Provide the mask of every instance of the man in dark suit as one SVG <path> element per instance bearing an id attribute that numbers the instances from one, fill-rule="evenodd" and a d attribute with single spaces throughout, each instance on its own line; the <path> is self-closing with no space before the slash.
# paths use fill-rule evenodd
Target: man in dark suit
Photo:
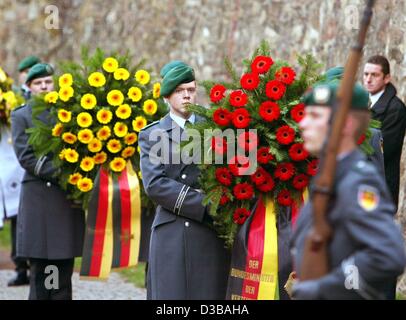
<path id="1" fill-rule="evenodd" d="M 48 155 L 37 158 L 28 142 L 28 136 L 25 130 L 33 126 L 32 115 L 32 107 L 29 101 L 27 104 L 14 110 L 11 115 L 13 146 L 18 159 L 25 172 L 22 183 L 17 231 L 17 255 L 28 258 L 30 263 L 30 286 L 29 299 L 36 300 L 51 300 L 72 299 L 72 289 L 71 278 L 73 271 L 74 257 L 81 256 L 84 233 L 84 214 L 82 210 L 73 208 L 65 193 L 58 184 L 58 179 L 55 175 L 56 171 L 52 164 L 52 156 Z M 53 90 L 52 67 L 47 64 L 37 64 L 30 69 L 26 82 L 33 95 L 49 92 Z M 49 123 L 48 110 L 37 118 L 44 123 Z"/>
<path id="2" fill-rule="evenodd" d="M 387 59 L 379 55 L 369 57 L 364 67 L 364 72 L 363 76 L 364 86 L 370 95 L 372 118 L 380 121 L 383 140 L 384 163 L 386 180 L 394 202 L 397 208 L 398 203 L 400 174 L 400 161 L 402 149 L 406 128 L 406 106 L 396 95 L 396 89 L 391 82 L 390 69 L 390 65 Z"/>
<path id="3" fill-rule="evenodd" d="M 300 281 L 306 239 L 313 225 L 313 198 L 303 207 L 297 222 L 297 226 L 292 239 L 291 246 L 295 269 L 299 280 L 293 287 L 293 297 L 297 299 L 381 299 L 394 298 L 393 286 L 398 276 L 403 272 L 406 262 L 404 243 L 399 227 L 394 222 L 395 208 L 391 200 L 390 194 L 382 175 L 378 174 L 377 169 L 357 147 L 357 141 L 368 125 L 370 116 L 368 112 L 368 93 L 357 83 L 352 92 L 351 109 L 345 121 L 338 149 L 334 186 L 328 208 L 328 221 L 332 229 L 332 237 L 328 245 L 329 273 L 318 279 Z M 339 82 L 320 83 L 304 96 L 304 102 L 306 106 L 305 116 L 299 125 L 306 149 L 315 156 L 320 156 L 330 125 L 331 108 L 339 87 Z"/>
<path id="4" fill-rule="evenodd" d="M 144 187 L 148 196 L 158 205 L 153 223 L 150 244 L 147 295 L 148 299 L 225 299 L 229 266 L 230 254 L 224 247 L 224 242 L 217 235 L 212 226 L 212 221 L 209 215 L 207 207 L 201 204 L 204 196 L 199 189 L 198 179 L 199 171 L 195 165 L 182 163 L 179 156 L 179 146 L 186 122 L 201 121 L 198 117 L 188 111 L 187 105 L 196 103 L 196 85 L 194 71 L 191 67 L 180 61 L 174 61 L 164 66 L 161 71 L 162 80 L 161 94 L 170 106 L 170 112 L 165 117 L 143 129 L 139 135 L 139 145 L 141 149 L 141 168 Z M 160 152 L 154 153 L 158 143 L 156 137 L 159 137 L 162 148 Z"/>

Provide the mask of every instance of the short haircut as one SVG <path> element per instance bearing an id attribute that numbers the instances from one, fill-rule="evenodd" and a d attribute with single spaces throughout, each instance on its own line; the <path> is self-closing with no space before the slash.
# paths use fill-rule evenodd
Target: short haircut
<path id="1" fill-rule="evenodd" d="M 369 63 L 379 65 L 381 66 L 383 74 L 386 76 L 386 75 L 390 74 L 390 66 L 389 62 L 386 57 L 385 57 L 381 55 L 375 55 L 368 58 L 367 63 Z"/>

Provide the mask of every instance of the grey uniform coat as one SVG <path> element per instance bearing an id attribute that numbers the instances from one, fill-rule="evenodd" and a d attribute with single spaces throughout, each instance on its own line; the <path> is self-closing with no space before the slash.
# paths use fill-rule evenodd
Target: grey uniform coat
<path id="1" fill-rule="evenodd" d="M 384 161 L 383 152 L 383 140 L 381 132 L 379 129 L 371 128 L 371 131 L 372 135 L 370 140 L 370 144 L 374 151 L 368 158 L 375 165 L 378 172 L 384 177 L 385 177 Z"/>
<path id="2" fill-rule="evenodd" d="M 403 238 L 398 227 L 393 220 L 395 211 L 390 194 L 382 176 L 378 174 L 375 167 L 365 159 L 365 157 L 360 151 L 356 150 L 338 162 L 336 175 L 335 194 L 329 208 L 328 219 L 333 231 L 333 235 L 328 248 L 330 267 L 331 272 L 316 281 L 320 284 L 318 294 L 320 299 L 384 299 L 388 291 L 392 288 L 397 276 L 403 273 L 406 261 Z M 305 238 L 312 226 L 312 205 L 310 201 L 303 207 L 297 222 L 297 226 L 292 239 L 292 252 L 294 260 L 294 266 L 300 279 L 301 262 L 302 262 Z M 368 206 L 365 210 L 365 203 L 361 200 L 366 191 L 375 193 L 375 206 Z M 353 288 L 358 284 L 358 289 Z M 352 286 L 347 285 L 352 282 Z"/>
<path id="3" fill-rule="evenodd" d="M 152 132 L 165 134 L 170 137 L 165 141 L 169 144 L 170 155 L 174 154 L 180 140 L 174 133 L 180 131 L 179 126 L 172 120 L 168 114 L 158 122 L 149 126 L 139 133 L 139 145 L 141 149 L 141 168 L 144 187 L 148 196 L 158 205 L 152 227 L 149 257 L 149 269 L 147 290 L 149 299 L 225 299 L 229 268 L 230 252 L 224 248 L 224 243 L 209 224 L 207 208 L 201 204 L 204 196 L 198 189 L 198 182 L 199 170 L 194 164 L 176 164 L 171 158 L 167 164 L 153 164 L 149 155 L 157 141 L 150 141 L 150 136 Z"/>
<path id="4" fill-rule="evenodd" d="M 57 185 L 57 181 L 54 175 L 56 169 L 52 166 L 51 157 L 44 156 L 39 159 L 35 156 L 32 148 L 28 143 L 27 129 L 33 126 L 32 119 L 32 108 L 29 104 L 12 111 L 11 117 L 13 145 L 18 160 L 25 171 L 22 182 L 17 230 L 17 256 L 30 258 L 49 259 L 69 259 L 77 256 L 81 256 L 84 236 L 84 214 L 81 209 L 72 207 L 72 202 L 68 200 L 65 192 Z M 50 121 L 46 118 L 48 113 L 44 112 L 39 119 L 45 123 Z"/>

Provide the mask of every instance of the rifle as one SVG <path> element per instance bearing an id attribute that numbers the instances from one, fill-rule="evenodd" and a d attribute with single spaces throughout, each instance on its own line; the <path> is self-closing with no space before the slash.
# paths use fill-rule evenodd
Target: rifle
<path id="1" fill-rule="evenodd" d="M 332 234 L 332 230 L 327 220 L 327 207 L 333 190 L 337 153 L 341 134 L 346 118 L 351 106 L 352 93 L 355 82 L 355 78 L 361 58 L 368 28 L 371 20 L 372 10 L 375 0 L 368 0 L 361 23 L 356 44 L 352 47 L 345 66 L 343 78 L 337 93 L 337 96 L 333 110 L 334 113 L 331 127 L 319 170 L 312 193 L 313 215 L 313 226 L 306 238 L 300 276 L 300 281 L 315 279 L 319 278 L 328 273 L 329 269 L 328 252 L 328 244 Z"/>

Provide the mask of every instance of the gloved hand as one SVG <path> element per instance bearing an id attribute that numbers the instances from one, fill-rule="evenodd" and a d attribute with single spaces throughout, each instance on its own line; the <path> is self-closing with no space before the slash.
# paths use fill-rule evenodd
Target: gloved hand
<path id="1" fill-rule="evenodd" d="M 293 299 L 302 300 L 317 300 L 321 298 L 320 295 L 320 284 L 318 280 L 310 280 L 306 281 L 298 282 L 297 283 L 293 285 L 292 294 Z"/>

